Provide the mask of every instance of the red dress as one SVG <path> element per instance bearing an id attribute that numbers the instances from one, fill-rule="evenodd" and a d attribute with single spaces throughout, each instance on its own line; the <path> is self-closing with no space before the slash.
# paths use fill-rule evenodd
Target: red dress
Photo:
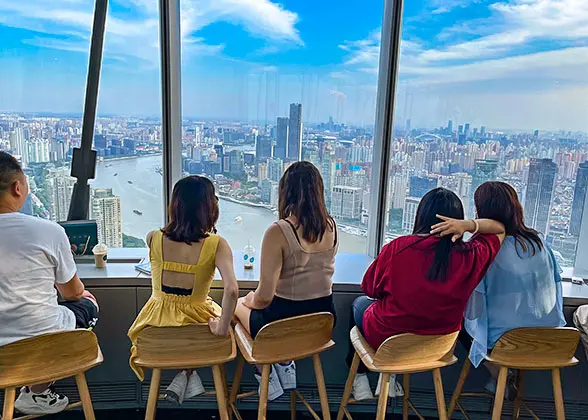
<path id="1" fill-rule="evenodd" d="M 484 235 L 480 234 L 460 247 L 456 247 L 451 254 L 449 269 L 445 280 L 430 281 L 426 275 L 435 255 L 436 243 L 441 239 L 436 236 L 423 237 L 415 235 L 400 237 L 383 247 L 379 255 L 368 269 L 362 281 L 362 290 L 369 297 L 377 299 L 365 312 L 363 318 L 363 329 L 366 340 L 375 349 L 390 336 L 402 333 L 412 333 L 426 335 L 446 334 L 460 330 L 464 313 L 469 297 L 485 274 L 500 248 L 500 242 L 496 235 Z"/>

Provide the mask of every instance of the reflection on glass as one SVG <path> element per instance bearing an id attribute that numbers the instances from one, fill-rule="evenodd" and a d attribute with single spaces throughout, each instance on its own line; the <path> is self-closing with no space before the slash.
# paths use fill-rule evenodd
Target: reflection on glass
<path id="1" fill-rule="evenodd" d="M 588 21 L 587 11 L 581 4 L 558 7 L 555 2 L 510 0 L 502 2 L 405 2 L 391 170 L 387 204 L 387 240 L 410 232 L 415 208 L 425 192 L 432 187 L 441 186 L 451 189 L 461 197 L 469 217 L 475 217 L 473 194 L 479 185 L 488 180 L 505 180 L 516 189 L 523 204 L 526 224 L 544 234 L 562 265 L 573 266 L 582 219 L 588 222 L 588 215 L 581 214 L 586 195 L 588 156 L 588 87 L 587 35 L 566 17 L 573 15 L 584 22 Z"/>
<path id="2" fill-rule="evenodd" d="M 55 221 L 66 221 L 75 178 L 70 177 L 72 148 L 80 146 L 84 97 L 94 2 L 24 0 L 17 2 L 0 2 L 0 149 L 7 150 L 19 158 L 27 174 L 31 188 L 30 198 L 23 208 L 23 212 Z M 140 2 L 131 7 L 128 1 L 110 0 L 98 109 L 93 146 L 99 157 L 96 178 L 92 183 L 90 217 L 98 221 L 100 241 L 111 247 L 143 246 L 146 233 L 161 226 L 163 219 L 161 161 L 158 35 L 157 2 Z"/>
<path id="3" fill-rule="evenodd" d="M 318 3 L 306 0 L 242 2 L 238 3 L 219 1 L 202 12 L 196 1 L 182 0 L 182 21 L 183 155 L 182 167 L 185 174 L 204 174 L 214 180 L 220 199 L 219 233 L 225 236 L 234 249 L 241 249 L 249 243 L 259 246 L 266 228 L 277 219 L 278 182 L 288 165 L 300 159 L 312 162 L 321 172 L 325 186 L 325 198 L 330 212 L 339 224 L 341 252 L 362 253 L 366 251 L 367 225 L 369 213 L 377 69 L 383 1 L 369 2 L 359 10 L 352 1 L 325 0 Z"/>

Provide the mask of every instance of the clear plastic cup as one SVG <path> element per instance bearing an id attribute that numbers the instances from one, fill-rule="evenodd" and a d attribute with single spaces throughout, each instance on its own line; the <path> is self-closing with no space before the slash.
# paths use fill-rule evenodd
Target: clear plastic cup
<path id="1" fill-rule="evenodd" d="M 95 265 L 98 268 L 105 268 L 107 265 L 107 259 L 108 248 L 106 245 L 102 244 L 97 244 L 97 245 L 93 247 L 92 251 L 94 255 Z"/>

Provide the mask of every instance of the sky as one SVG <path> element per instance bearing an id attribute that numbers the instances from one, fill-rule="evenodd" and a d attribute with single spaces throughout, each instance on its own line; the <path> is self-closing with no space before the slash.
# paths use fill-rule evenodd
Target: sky
<path id="1" fill-rule="evenodd" d="M 582 0 L 405 0 L 395 122 L 401 126 L 410 117 L 413 127 L 446 126 L 447 120 L 498 129 L 588 131 L 588 1 Z M 325 121 L 331 116 L 338 122 L 368 126 L 374 123 L 380 40 L 384 0 L 282 0 L 181 0 L 183 117 L 266 122 L 287 114 L 289 102 L 302 102 L 305 122 Z M 93 7 L 91 0 L 1 0 L 0 5 L 0 112 L 82 113 Z M 98 109 L 99 115 L 144 116 L 161 115 L 158 10 L 156 0 L 110 0 Z"/>

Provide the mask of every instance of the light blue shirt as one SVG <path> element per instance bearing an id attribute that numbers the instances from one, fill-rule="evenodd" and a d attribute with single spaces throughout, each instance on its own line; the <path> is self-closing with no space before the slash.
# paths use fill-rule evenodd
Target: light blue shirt
<path id="1" fill-rule="evenodd" d="M 477 367 L 503 334 L 510 330 L 523 327 L 557 327 L 566 325 L 563 313 L 563 300 L 560 274 L 561 270 L 551 250 L 545 247 L 541 250 L 536 249 L 535 256 L 528 251 L 524 252 L 513 236 L 507 236 L 500 250 L 485 276 L 471 296 L 466 310 L 465 327 L 473 341 L 469 356 L 473 365 Z"/>

